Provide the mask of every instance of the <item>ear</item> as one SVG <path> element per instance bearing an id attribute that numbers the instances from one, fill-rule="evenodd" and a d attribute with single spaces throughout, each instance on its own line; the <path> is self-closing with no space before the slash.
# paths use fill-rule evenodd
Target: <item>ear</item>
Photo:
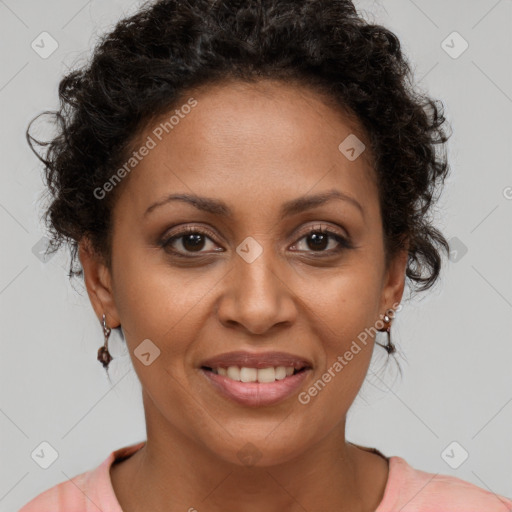
<path id="1" fill-rule="evenodd" d="M 92 307 L 101 323 L 103 314 L 105 314 L 108 327 L 113 328 L 118 327 L 120 323 L 119 317 L 115 303 L 112 287 L 112 276 L 102 257 L 94 250 L 90 241 L 86 236 L 80 241 L 78 251 L 79 257 L 84 273 L 84 280 Z"/>
<path id="2" fill-rule="evenodd" d="M 382 313 L 391 308 L 396 310 L 401 301 L 403 295 L 405 284 L 405 275 L 408 259 L 408 243 L 390 260 L 384 277 L 381 297 L 380 312 Z"/>

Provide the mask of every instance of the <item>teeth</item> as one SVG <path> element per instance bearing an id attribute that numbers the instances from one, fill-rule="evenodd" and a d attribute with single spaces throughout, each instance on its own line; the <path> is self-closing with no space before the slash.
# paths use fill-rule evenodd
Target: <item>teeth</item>
<path id="1" fill-rule="evenodd" d="M 227 368 L 220 367 L 212 369 L 214 373 L 225 376 L 233 380 L 243 382 L 255 382 L 266 383 L 284 379 L 285 377 L 290 376 L 294 373 L 294 368 L 281 366 L 275 367 L 269 367 L 260 369 L 245 367 L 231 366 Z"/>
<path id="2" fill-rule="evenodd" d="M 277 380 L 281 380 L 285 378 L 286 376 L 286 369 L 284 366 L 280 366 L 275 369 L 275 377 Z"/>
<path id="3" fill-rule="evenodd" d="M 240 381 L 240 371 L 239 367 L 234 366 L 230 366 L 227 370 L 227 377 L 229 377 L 231 379 L 238 381 Z"/>
<path id="4" fill-rule="evenodd" d="M 274 368 L 270 367 L 268 368 L 258 369 L 257 372 L 257 378 L 258 382 L 274 382 L 276 379 L 276 371 Z"/>
<path id="5" fill-rule="evenodd" d="M 239 371 L 239 380 L 242 382 L 256 382 L 258 378 L 258 370 L 254 368 L 241 367 Z"/>

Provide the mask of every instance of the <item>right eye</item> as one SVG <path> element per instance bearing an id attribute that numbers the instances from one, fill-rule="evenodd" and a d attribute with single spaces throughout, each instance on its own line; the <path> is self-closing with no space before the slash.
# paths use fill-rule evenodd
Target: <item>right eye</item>
<path id="1" fill-rule="evenodd" d="M 207 239 L 213 242 L 212 238 L 214 235 L 204 228 L 188 227 L 169 236 L 166 237 L 159 243 L 165 250 L 177 255 L 185 257 L 196 257 L 189 255 L 195 253 L 202 254 L 206 253 L 202 250 L 204 247 Z M 214 252 L 219 252 L 224 250 L 220 248 L 221 249 L 214 249 Z"/>

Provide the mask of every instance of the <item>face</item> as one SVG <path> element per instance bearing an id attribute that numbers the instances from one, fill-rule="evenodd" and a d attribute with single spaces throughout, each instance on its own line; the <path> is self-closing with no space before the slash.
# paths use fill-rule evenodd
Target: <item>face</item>
<path id="1" fill-rule="evenodd" d="M 360 333 L 378 324 L 384 312 L 400 302 L 404 285 L 405 253 L 398 256 L 386 267 L 378 192 L 367 149 L 356 159 L 349 159 L 338 147 L 350 134 L 365 142 L 364 134 L 339 111 L 323 102 L 317 93 L 301 87 L 269 81 L 252 84 L 230 83 L 196 90 L 190 94 L 198 104 L 182 109 L 172 129 L 162 130 L 156 122 L 140 139 L 153 146 L 127 177 L 113 211 L 112 266 L 109 270 L 81 244 L 80 254 L 89 295 L 99 318 L 106 312 L 109 326 L 121 325 L 142 388 L 149 436 L 185 436 L 219 458 L 241 465 L 240 452 L 250 442 L 260 451 L 259 464 L 282 462 L 296 456 L 344 424 L 345 417 L 366 375 L 373 348 L 373 333 L 366 337 Z M 229 377 L 205 375 L 204 361 L 235 350 L 258 354 L 279 350 L 307 362 L 310 368 L 272 384 L 239 383 L 236 389 L 246 386 L 274 386 L 274 401 L 254 403 L 227 396 L 216 383 Z M 194 203 L 168 197 L 174 194 L 210 199 Z M 276 399 L 291 377 L 287 396 Z M 324 201 L 306 201 L 324 194 Z M 168 121 L 174 111 L 163 117 Z"/>

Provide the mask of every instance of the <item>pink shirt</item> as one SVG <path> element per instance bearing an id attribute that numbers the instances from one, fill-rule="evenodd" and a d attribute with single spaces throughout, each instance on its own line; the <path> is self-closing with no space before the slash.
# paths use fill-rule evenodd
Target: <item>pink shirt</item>
<path id="1" fill-rule="evenodd" d="M 383 498 L 375 512 L 512 512 L 512 500 L 488 491 L 473 484 L 452 476 L 428 473 L 411 467 L 402 457 L 392 456 L 389 460 L 389 475 Z M 17 512 L 99 512 L 122 512 L 112 486 L 109 471 L 113 461 L 131 455 L 146 443 L 142 441 L 113 451 L 104 462 L 96 468 L 78 475 L 70 481 L 65 481 L 43 492 L 34 498 Z"/>

